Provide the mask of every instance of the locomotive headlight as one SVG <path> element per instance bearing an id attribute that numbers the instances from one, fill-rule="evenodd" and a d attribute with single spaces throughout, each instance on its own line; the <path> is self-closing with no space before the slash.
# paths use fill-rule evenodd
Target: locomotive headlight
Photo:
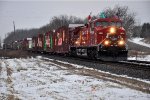
<path id="1" fill-rule="evenodd" d="M 121 46 L 125 44 L 125 41 L 124 40 L 120 40 L 118 43 L 119 46 Z"/>
<path id="2" fill-rule="evenodd" d="M 106 40 L 104 41 L 104 45 L 106 45 L 106 46 L 110 44 L 110 41 Z"/>
<path id="3" fill-rule="evenodd" d="M 117 30 L 113 27 L 111 27 L 109 31 L 111 34 L 114 34 L 116 31 Z"/>
<path id="4" fill-rule="evenodd" d="M 78 40 L 77 42 L 76 40 L 75 44 L 79 44 Z"/>

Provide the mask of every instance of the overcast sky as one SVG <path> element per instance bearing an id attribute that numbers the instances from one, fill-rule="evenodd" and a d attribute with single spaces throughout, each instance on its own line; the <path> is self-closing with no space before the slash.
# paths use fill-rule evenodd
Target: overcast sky
<path id="1" fill-rule="evenodd" d="M 5 1 L 0 0 L 0 35 L 3 39 L 4 38 L 6 33 L 13 31 L 13 21 L 15 21 L 16 29 L 23 29 L 38 28 L 50 22 L 50 19 L 54 16 L 65 14 L 70 15 L 72 15 L 83 18 L 87 16 L 91 11 L 93 15 L 94 14 L 97 14 L 101 12 L 103 10 L 109 7 L 113 8 L 116 5 L 124 6 L 128 6 L 131 13 L 132 12 L 136 12 L 137 16 L 136 17 L 138 23 L 142 24 L 145 22 L 150 22 L 150 0 L 56 0 L 50 1 L 52 0 L 46 1 L 42 1 L 36 0 L 26 1 L 22 0 L 18 1 L 14 0 L 9 0 Z"/>

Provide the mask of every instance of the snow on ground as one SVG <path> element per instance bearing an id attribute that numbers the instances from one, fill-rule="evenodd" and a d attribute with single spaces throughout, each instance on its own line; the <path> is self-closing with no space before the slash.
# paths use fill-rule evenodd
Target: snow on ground
<path id="1" fill-rule="evenodd" d="M 141 40 L 143 40 L 143 38 L 134 38 L 132 39 L 127 40 L 134 43 L 144 46 L 145 46 L 150 48 L 150 44 L 147 44 Z"/>
<path id="2" fill-rule="evenodd" d="M 128 60 L 134 60 L 145 61 L 149 61 L 150 63 L 150 55 L 141 55 L 143 56 L 139 56 L 135 57 L 137 56 L 133 57 L 128 57 Z"/>
<path id="3" fill-rule="evenodd" d="M 150 61 L 150 55 L 140 55 L 136 56 L 136 55 L 133 57 L 128 57 L 128 60 L 133 60 L 146 61 Z M 127 40 L 136 44 L 143 45 L 141 46 L 149 47 L 150 49 L 150 44 L 148 44 L 144 42 L 143 41 L 144 38 L 135 38 Z M 143 53 L 144 53 L 144 52 L 143 51 Z"/>
<path id="4" fill-rule="evenodd" d="M 127 99 L 134 100 L 132 99 L 141 100 L 149 100 L 150 98 L 150 94 L 144 93 L 143 92 L 131 89 L 122 85 L 117 84 L 112 82 L 106 81 L 88 76 L 86 76 L 70 73 L 72 72 L 68 70 L 63 67 L 64 66 L 59 66 L 50 61 L 42 60 L 42 57 L 36 57 L 38 58 L 18 59 L 1 59 L 0 62 L 0 98 L 4 99 L 5 100 L 7 99 L 18 98 L 22 100 L 61 100 L 113 100 L 129 100 Z"/>
<path id="5" fill-rule="evenodd" d="M 108 72 L 99 70 L 97 69 L 91 68 L 84 66 L 76 64 L 74 64 L 62 61 L 58 60 L 55 61 L 60 62 L 62 63 L 71 65 L 75 67 L 76 68 L 82 68 L 86 69 L 93 70 L 103 73 L 108 74 L 119 77 L 124 77 L 129 79 L 133 79 L 143 82 L 150 84 L 150 81 L 138 78 L 128 77 L 130 76 L 124 75 L 120 75 Z M 47 58 L 43 58 L 46 59 L 53 61 L 52 60 L 52 59 Z M 131 60 L 133 60 L 132 58 Z M 112 78 L 111 80 L 113 80 Z"/>

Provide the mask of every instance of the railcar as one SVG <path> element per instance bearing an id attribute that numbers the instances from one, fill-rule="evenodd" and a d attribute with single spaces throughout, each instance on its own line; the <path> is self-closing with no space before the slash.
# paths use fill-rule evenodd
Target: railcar
<path id="1" fill-rule="evenodd" d="M 54 33 L 54 51 L 55 53 L 68 54 L 69 53 L 69 49 L 70 41 L 69 43 L 70 39 L 69 32 L 69 28 L 67 27 L 61 27 L 57 29 Z"/>
<path id="2" fill-rule="evenodd" d="M 46 32 L 44 35 L 44 43 L 43 41 L 44 45 L 43 48 L 44 46 L 43 50 L 44 48 L 44 52 L 51 53 L 55 52 L 54 51 L 54 43 L 53 45 L 54 41 L 54 36 L 53 31 L 48 31 L 50 32 Z"/>
<path id="3" fill-rule="evenodd" d="M 33 38 L 32 36 L 32 47 L 31 51 L 36 52 L 37 52 L 38 47 L 37 49 L 38 43 L 38 37 L 34 36 Z"/>
<path id="4" fill-rule="evenodd" d="M 37 51 L 40 52 L 44 52 L 44 34 L 38 34 L 37 39 Z"/>

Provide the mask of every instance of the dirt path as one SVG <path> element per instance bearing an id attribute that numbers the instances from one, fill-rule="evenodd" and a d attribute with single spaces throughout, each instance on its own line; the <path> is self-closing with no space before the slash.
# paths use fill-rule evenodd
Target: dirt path
<path id="1" fill-rule="evenodd" d="M 8 86 L 7 90 L 10 94 L 9 93 L 7 99 L 10 100 L 14 100 L 15 98 L 13 91 L 14 89 L 13 88 L 12 81 L 13 81 L 11 76 L 12 74 L 12 70 L 13 69 L 9 68 L 9 66 L 5 68 L 7 68 L 7 88 Z"/>
<path id="2" fill-rule="evenodd" d="M 2 66 L 2 62 L 0 62 L 1 67 L 0 68 L 0 75 L 2 75 L 2 70 L 4 74 L 5 72 L 6 76 L 5 78 L 5 76 L 1 76 L 0 80 L 0 82 L 1 80 L 0 85 L 4 85 L 5 84 L 7 88 L 3 91 L 7 91 L 7 94 L 5 94 L 1 93 L 0 96 L 0 100 L 18 100 L 18 99 L 14 94 L 14 89 L 12 81 L 13 82 L 12 76 L 11 76 L 13 72 L 13 71 L 9 65 L 8 66 L 7 62 L 4 62 L 3 64 L 3 68 Z"/>

